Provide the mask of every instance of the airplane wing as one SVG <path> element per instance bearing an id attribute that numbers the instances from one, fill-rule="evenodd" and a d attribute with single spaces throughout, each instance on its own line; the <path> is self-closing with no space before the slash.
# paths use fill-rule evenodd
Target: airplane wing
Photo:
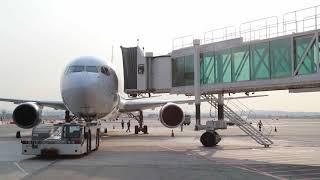
<path id="1" fill-rule="evenodd" d="M 123 100 L 120 104 L 120 106 L 119 111 L 122 112 L 139 111 L 139 110 L 150 109 L 164 105 L 171 102 L 171 103 L 182 104 L 190 104 L 194 103 L 194 99 L 186 100 L 147 100 L 143 100 L 139 99 L 135 100 L 136 99 L 132 99 L 128 100 Z"/>
<path id="2" fill-rule="evenodd" d="M 147 99 L 149 100 L 139 99 L 122 99 L 119 109 L 120 112 L 127 112 L 136 111 L 155 108 L 166 104 L 170 102 L 172 103 L 181 104 L 193 104 L 195 100 L 190 98 L 189 100 L 155 100 Z M 19 104 L 24 103 L 31 102 L 35 103 L 40 106 L 43 106 L 52 108 L 56 110 L 68 110 L 62 101 L 40 101 L 36 100 L 16 99 L 4 98 L 0 98 L 0 101 L 7 102 L 11 102 L 15 104 Z M 256 96 L 251 96 L 233 97 L 229 97 L 225 98 L 225 100 L 249 98 L 260 97 L 267 96 L 265 95 L 260 95 Z M 207 101 L 202 99 L 201 98 L 201 102 Z"/>
<path id="3" fill-rule="evenodd" d="M 192 104 L 195 102 L 193 98 L 189 98 L 191 99 L 183 100 L 154 100 L 150 99 L 146 100 L 142 99 L 122 99 L 119 110 L 120 112 L 124 112 L 137 111 L 146 109 L 150 109 L 158 107 L 164 105 L 168 103 L 185 104 Z M 248 96 L 232 97 L 228 97 L 224 98 L 225 100 L 240 99 L 251 98 L 268 96 L 266 95 L 257 95 L 255 96 Z M 204 102 L 208 100 L 202 99 L 199 101 Z"/>
<path id="4" fill-rule="evenodd" d="M 40 106 L 43 106 L 52 108 L 56 110 L 67 110 L 67 109 L 63 102 L 61 101 L 42 101 L 34 100 L 18 99 L 1 98 L 0 97 L 0 101 L 7 102 L 11 102 L 15 104 L 19 104 L 24 103 L 31 102 L 35 103 Z"/>

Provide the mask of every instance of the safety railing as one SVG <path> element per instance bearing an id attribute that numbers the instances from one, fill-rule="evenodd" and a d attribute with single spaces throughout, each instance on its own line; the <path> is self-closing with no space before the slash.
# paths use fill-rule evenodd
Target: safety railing
<path id="1" fill-rule="evenodd" d="M 193 39 L 194 39 L 193 35 L 187 35 L 185 36 L 178 37 L 174 39 L 173 38 L 172 44 L 172 48 L 173 50 L 182 48 L 192 46 L 193 44 Z"/>
<path id="2" fill-rule="evenodd" d="M 320 13 L 319 9 L 320 5 L 316 6 L 315 6 L 302 9 L 286 13 L 282 16 L 283 35 L 285 35 L 293 33 L 303 32 L 305 31 L 318 29 L 318 13 Z M 307 30 L 306 28 L 306 23 L 309 23 L 308 28 Z"/>
<path id="3" fill-rule="evenodd" d="M 319 17 L 320 19 L 320 5 L 315 6 L 294 11 L 283 14 L 281 18 L 274 16 L 268 17 L 246 22 L 240 24 L 238 29 L 234 26 L 230 26 L 219 28 L 204 32 L 202 42 L 200 43 L 205 44 L 227 40 L 241 37 L 245 42 L 250 42 L 250 41 L 266 39 L 290 34 L 314 30 L 317 30 L 320 26 Z M 175 38 L 173 41 L 173 50 L 190 46 L 192 46 L 193 35 L 183 36 L 184 37 Z"/>
<path id="4" fill-rule="evenodd" d="M 272 17 L 263 18 L 251 21 L 250 21 L 240 24 L 239 29 L 239 36 L 243 38 L 243 41 L 249 41 L 261 39 L 265 39 L 273 37 L 279 36 L 279 22 L 277 17 L 276 16 L 272 16 Z"/>
<path id="5" fill-rule="evenodd" d="M 229 26 L 221 28 L 211 30 L 204 33 L 203 45 L 204 44 L 211 43 L 215 42 L 222 41 L 230 39 L 232 39 L 236 38 L 237 34 L 236 31 L 236 27 L 234 26 Z"/>

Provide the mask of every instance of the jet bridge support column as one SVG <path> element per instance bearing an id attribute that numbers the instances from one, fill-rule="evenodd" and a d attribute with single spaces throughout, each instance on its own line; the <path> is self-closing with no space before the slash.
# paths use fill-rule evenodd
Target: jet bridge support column
<path id="1" fill-rule="evenodd" d="M 218 113 L 218 122 L 217 120 L 214 124 L 215 129 L 227 129 L 227 124 L 225 120 L 224 122 L 224 108 L 225 110 L 224 103 L 224 94 L 222 93 L 220 94 L 218 94 L 218 99 L 217 103 L 218 103 L 217 107 Z"/>
<path id="2" fill-rule="evenodd" d="M 222 120 L 223 122 L 224 118 L 224 95 L 222 94 L 218 94 L 218 120 Z"/>
<path id="3" fill-rule="evenodd" d="M 152 65 L 153 53 L 151 52 L 146 52 L 145 54 L 146 60 L 147 76 L 146 75 L 147 79 L 147 92 L 149 95 L 150 98 L 150 95 L 152 87 Z"/>
<path id="4" fill-rule="evenodd" d="M 200 45 L 200 41 L 199 39 L 195 39 L 194 41 L 193 39 L 194 53 L 194 89 L 195 103 L 196 117 L 196 121 L 195 130 L 201 130 L 200 112 L 200 74 L 200 51 L 199 47 Z"/>

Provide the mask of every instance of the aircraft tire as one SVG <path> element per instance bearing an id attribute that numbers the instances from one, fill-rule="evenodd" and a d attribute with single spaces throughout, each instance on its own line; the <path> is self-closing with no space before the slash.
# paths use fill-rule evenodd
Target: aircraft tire
<path id="1" fill-rule="evenodd" d="M 148 134 L 148 129 L 146 125 L 144 125 L 143 128 L 143 132 L 144 134 Z"/>
<path id="2" fill-rule="evenodd" d="M 86 154 L 85 152 L 86 156 L 89 152 L 89 136 L 86 140 L 87 145 L 86 146 Z"/>
<path id="3" fill-rule="evenodd" d="M 88 155 L 91 151 L 91 132 L 89 129 L 88 133 L 87 144 L 87 153 Z"/>
<path id="4" fill-rule="evenodd" d="M 95 150 L 98 150 L 100 143 L 100 137 L 99 130 L 97 130 L 96 135 L 96 146 Z"/>
<path id="5" fill-rule="evenodd" d="M 139 130 L 138 126 L 136 124 L 135 129 L 135 134 L 138 134 Z"/>

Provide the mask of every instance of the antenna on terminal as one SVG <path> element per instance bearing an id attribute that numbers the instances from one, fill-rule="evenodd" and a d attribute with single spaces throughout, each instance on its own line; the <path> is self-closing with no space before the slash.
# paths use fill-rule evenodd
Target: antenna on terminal
<path id="1" fill-rule="evenodd" d="M 139 38 L 137 38 L 137 46 L 139 46 Z"/>

